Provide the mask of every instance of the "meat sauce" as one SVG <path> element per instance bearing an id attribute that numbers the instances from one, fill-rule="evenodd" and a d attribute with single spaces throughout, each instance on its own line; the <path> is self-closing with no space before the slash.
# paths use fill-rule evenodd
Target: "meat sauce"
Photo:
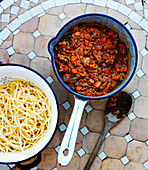
<path id="1" fill-rule="evenodd" d="M 80 94 L 87 96 L 97 96 L 106 95 L 117 87 L 124 79 L 127 73 L 128 69 L 128 56 L 129 50 L 126 45 L 115 31 L 110 28 L 100 24 L 96 23 L 88 23 L 86 24 L 81 24 L 77 25 L 66 32 L 54 48 L 55 57 L 55 61 L 58 73 L 65 84 L 72 90 Z"/>

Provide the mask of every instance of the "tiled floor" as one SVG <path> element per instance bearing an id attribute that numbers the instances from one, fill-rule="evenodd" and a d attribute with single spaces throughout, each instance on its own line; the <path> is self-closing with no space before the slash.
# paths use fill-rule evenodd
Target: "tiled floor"
<path id="1" fill-rule="evenodd" d="M 66 167 L 62 167 L 58 164 L 57 159 L 58 152 L 71 115 L 74 103 L 73 95 L 67 92 L 60 84 L 53 73 L 49 54 L 47 50 L 47 43 L 58 31 L 60 27 L 72 18 L 81 14 L 94 12 L 106 14 L 116 18 L 124 24 L 130 30 L 136 41 L 139 53 L 138 64 L 136 72 L 132 80 L 124 90 L 132 94 L 135 100 L 133 110 L 127 117 L 107 134 L 105 141 L 92 166 L 91 170 L 141 170 L 148 169 L 148 89 L 148 33 L 148 0 L 80 0 L 3 0 L 0 4 L 0 60 L 4 63 L 19 63 L 30 67 L 36 70 L 44 76 L 51 84 L 57 96 L 59 105 L 59 124 L 55 135 L 52 141 L 46 149 L 42 153 L 42 162 L 33 169 L 48 170 L 70 170 L 83 170 L 91 152 L 104 127 L 104 109 L 106 100 L 94 101 L 93 100 L 88 102 L 84 110 L 80 126 L 74 154 L 71 163 Z M 14 166 L 0 165 L 0 169 L 6 170 Z M 15 166 L 13 169 L 17 169 Z"/>

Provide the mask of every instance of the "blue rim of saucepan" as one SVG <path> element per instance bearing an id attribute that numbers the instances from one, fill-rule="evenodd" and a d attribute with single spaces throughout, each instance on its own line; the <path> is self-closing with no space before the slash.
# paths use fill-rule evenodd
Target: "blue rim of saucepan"
<path id="1" fill-rule="evenodd" d="M 35 73 L 39 76 L 45 81 L 52 91 L 56 101 L 57 109 L 57 113 L 59 113 L 59 109 L 58 102 L 56 95 L 53 89 L 46 79 L 39 73 L 31 68 L 28 67 L 20 64 L 7 63 L 9 64 L 0 64 L 0 67 L 5 66 L 13 66 L 22 67 L 27 69 Z M 49 144 L 52 140 L 56 132 L 57 127 L 59 119 L 58 121 L 58 114 L 57 116 L 57 121 L 55 129 L 52 136 L 46 145 L 38 152 L 34 155 L 26 159 L 15 162 L 1 162 L 0 160 L 0 164 L 10 164 L 21 163 L 25 161 L 29 160 L 33 158 L 43 151 Z"/>
<path id="2" fill-rule="evenodd" d="M 74 18 L 66 23 L 59 31 L 56 36 L 51 39 L 48 44 L 48 50 L 51 55 L 51 59 L 53 68 L 54 71 L 56 76 L 62 85 L 63 87 L 76 96 L 84 100 L 94 100 L 103 99 L 111 96 L 117 93 L 123 89 L 129 82 L 132 78 L 135 72 L 137 64 L 138 56 L 137 47 L 135 41 L 133 37 L 127 28 L 120 22 L 114 18 L 110 16 L 104 14 L 94 13 L 90 13 L 92 14 L 87 14 L 81 15 L 79 16 Z M 52 43 L 56 38 L 57 40 L 57 38 L 63 29 L 72 22 L 80 18 L 86 17 L 87 16 L 92 16 L 90 15 L 95 16 L 93 15 L 106 17 L 113 20 L 119 24 L 126 30 L 133 42 L 135 50 L 135 63 L 134 68 L 132 68 L 133 71 L 131 75 L 130 73 L 130 77 L 126 77 L 129 79 L 114 90 L 108 94 L 106 95 L 95 97 L 90 97 L 82 95 L 74 91 L 67 87 L 61 79 L 56 68 L 56 66 L 54 60 L 54 55 L 53 50 L 50 50 L 50 44 L 52 44 Z"/>

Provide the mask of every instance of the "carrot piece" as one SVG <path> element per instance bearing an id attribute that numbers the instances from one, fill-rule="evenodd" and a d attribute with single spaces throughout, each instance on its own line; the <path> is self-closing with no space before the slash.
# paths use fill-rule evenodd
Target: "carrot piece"
<path id="1" fill-rule="evenodd" d="M 98 48 L 98 51 L 102 51 L 102 46 L 98 46 L 97 50 Z"/>
<path id="2" fill-rule="evenodd" d="M 91 61 L 93 58 L 93 56 L 90 55 L 89 58 Z"/>
<path id="3" fill-rule="evenodd" d="M 127 72 L 127 67 L 126 65 L 123 69 L 124 72 Z"/>
<path id="4" fill-rule="evenodd" d="M 94 28 L 90 28 L 90 32 L 94 32 L 96 30 Z"/>
<path id="5" fill-rule="evenodd" d="M 80 66 L 82 65 L 78 62 L 77 61 L 76 66 Z"/>
<path id="6" fill-rule="evenodd" d="M 71 57 L 71 63 L 73 63 L 77 61 L 77 57 L 76 56 L 72 56 L 74 57 Z"/>
<path id="7" fill-rule="evenodd" d="M 107 42 L 106 41 L 106 37 L 105 37 L 100 41 L 103 43 Z"/>
<path id="8" fill-rule="evenodd" d="M 77 69 L 72 69 L 72 73 L 77 73 Z"/>
<path id="9" fill-rule="evenodd" d="M 93 50 L 93 54 L 96 55 L 97 55 L 97 51 L 95 50 Z"/>
<path id="10" fill-rule="evenodd" d="M 78 26 L 75 26 L 74 29 L 76 32 L 78 30 Z"/>
<path id="11" fill-rule="evenodd" d="M 94 85 L 97 89 L 101 84 L 101 82 L 100 81 L 96 81 L 94 84 Z"/>
<path id="12" fill-rule="evenodd" d="M 76 89 L 77 91 L 81 91 L 82 89 L 82 87 L 81 86 L 77 86 Z"/>
<path id="13" fill-rule="evenodd" d="M 86 46 L 90 43 L 89 42 L 88 40 L 85 40 L 84 43 Z"/>
<path id="14" fill-rule="evenodd" d="M 113 31 L 109 31 L 108 35 L 109 33 L 109 36 L 111 36 L 113 35 Z"/>
<path id="15" fill-rule="evenodd" d="M 68 66 L 65 66 L 64 71 L 66 72 L 68 70 Z"/>
<path id="16" fill-rule="evenodd" d="M 93 78 L 95 76 L 91 73 L 90 72 L 90 77 Z"/>
<path id="17" fill-rule="evenodd" d="M 80 37 L 81 35 L 81 33 L 80 32 L 76 32 L 75 35 L 75 36 Z"/>
<path id="18" fill-rule="evenodd" d="M 82 33 L 86 34 L 88 33 L 84 30 L 84 32 Z"/>
<path id="19" fill-rule="evenodd" d="M 88 96 L 92 96 L 92 94 L 88 92 L 86 92 L 85 95 Z"/>
<path id="20" fill-rule="evenodd" d="M 109 69 L 106 69 L 105 72 L 105 74 L 108 74 L 109 73 Z"/>

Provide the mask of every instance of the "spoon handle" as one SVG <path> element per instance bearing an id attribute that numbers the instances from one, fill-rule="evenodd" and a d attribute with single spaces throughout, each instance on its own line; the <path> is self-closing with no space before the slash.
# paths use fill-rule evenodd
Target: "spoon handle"
<path id="1" fill-rule="evenodd" d="M 85 170 L 89 170 L 94 160 L 97 155 L 100 148 L 108 132 L 114 125 L 114 122 L 113 124 L 107 120 L 105 122 L 105 127 L 102 133 L 95 146 L 93 150 L 87 163 L 84 169 Z"/>

